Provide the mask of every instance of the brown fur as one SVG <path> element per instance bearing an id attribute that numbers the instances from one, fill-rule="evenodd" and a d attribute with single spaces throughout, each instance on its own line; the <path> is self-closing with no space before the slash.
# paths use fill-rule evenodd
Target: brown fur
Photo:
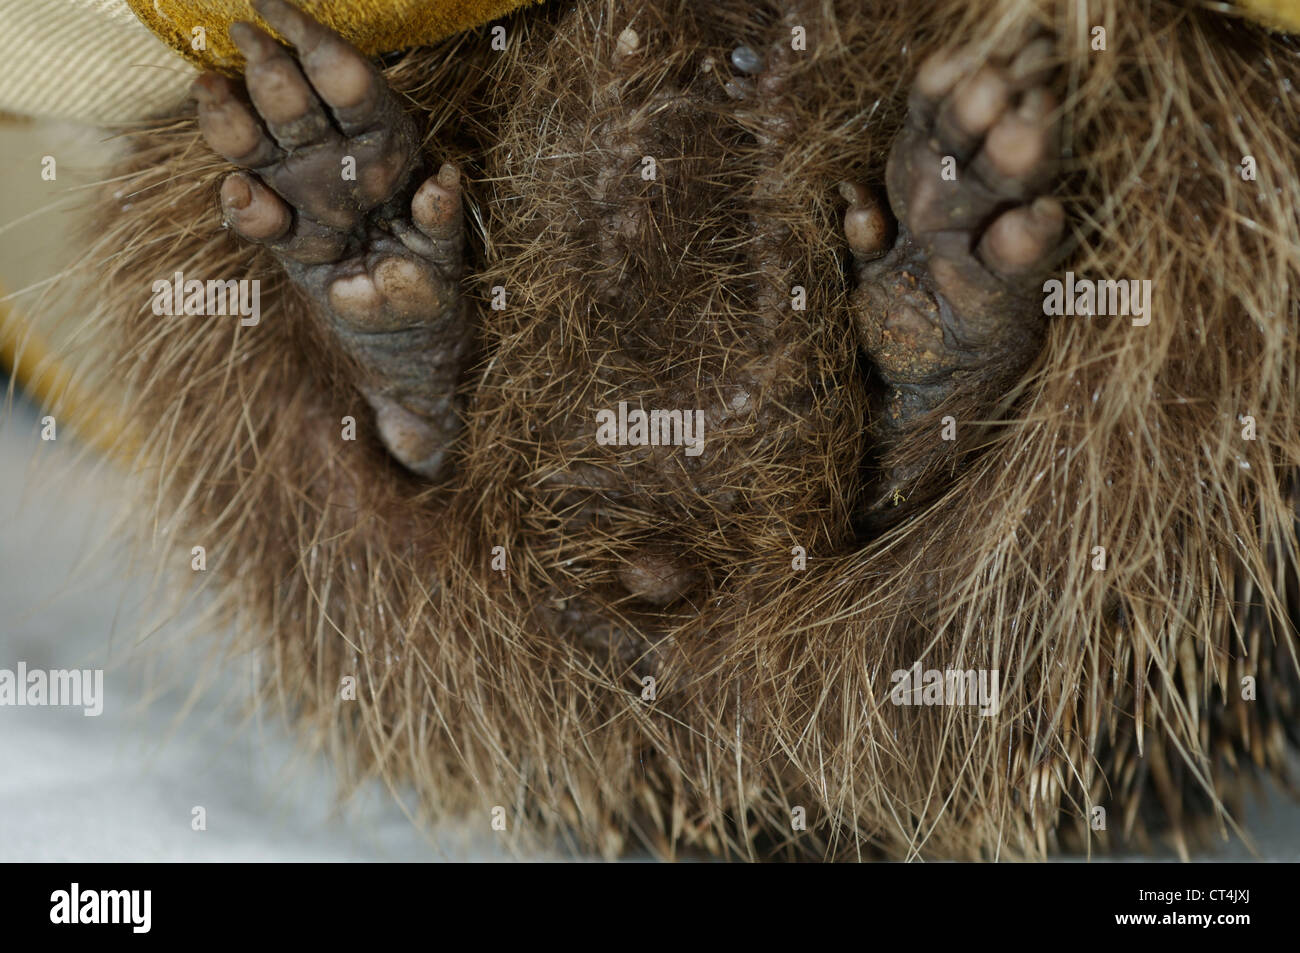
<path id="1" fill-rule="evenodd" d="M 590 1 L 512 18 L 509 52 L 491 52 L 484 30 L 400 58 L 388 74 L 425 118 L 429 153 L 466 169 L 474 256 L 465 288 L 479 309 L 483 359 L 463 383 L 470 409 L 453 476 L 430 488 L 390 461 L 369 431 L 366 407 L 270 257 L 221 232 L 215 194 L 227 166 L 204 148 L 189 117 L 143 131 L 91 257 L 107 271 L 96 314 L 132 415 L 147 431 L 140 461 L 179 547 L 204 544 L 238 629 L 275 664 L 268 692 L 356 770 L 415 784 L 429 813 L 463 812 L 486 829 L 491 806 L 506 806 L 512 832 L 565 836 L 611 854 L 639 841 L 668 856 L 690 845 L 743 856 L 1039 857 L 1062 844 L 1113 846 L 1169 824 L 1181 847 L 1207 817 L 1221 824 L 1251 774 L 1281 774 L 1296 722 L 1297 494 L 1300 441 L 1296 283 L 1300 273 L 1299 54 L 1291 41 L 1177 2 L 1065 4 L 829 0 L 809 3 L 809 54 L 796 66 L 792 141 L 771 149 L 697 71 L 702 57 L 774 40 L 783 11 L 767 4 Z M 1032 15 L 1056 32 L 1068 91 L 1066 198 L 1075 228 L 1068 267 L 1083 276 L 1152 278 L 1155 319 L 1144 329 L 1115 318 L 1053 320 L 1041 360 L 945 494 L 883 537 L 857 540 L 851 514 L 862 498 L 867 366 L 853 340 L 836 183 L 879 180 L 917 62 L 935 47 L 972 38 L 995 42 Z M 633 7 L 647 53 L 624 94 L 642 103 L 669 86 L 693 90 L 688 109 L 658 116 L 644 136 L 669 169 L 658 187 L 621 184 L 601 193 L 602 169 L 628 169 L 616 126 L 628 103 L 600 99 L 614 42 Z M 746 413 L 712 429 L 699 463 L 673 452 L 646 458 L 590 440 L 595 410 L 644 397 L 644 407 L 718 407 L 756 381 Z M 174 273 L 263 279 L 263 324 L 149 314 L 149 285 Z M 922 667 L 1000 669 L 1001 713 L 890 705 L 891 671 Z M 622 583 L 663 555 L 695 570 L 685 598 L 662 609 L 627 598 Z M 620 213 L 654 225 L 611 251 L 607 222 Z M 809 289 L 808 311 L 776 315 L 773 295 L 799 282 Z M 1106 25 L 1109 52 L 1090 52 L 1088 28 Z M 358 702 L 339 702 L 339 680 L 358 674 Z M 1108 808 L 1108 831 L 1088 831 L 1090 806 Z M 1259 441 L 1242 441 L 1239 414 L 1258 420 Z M 1260 180 L 1242 182 L 1239 158 L 1254 155 Z M 338 439 L 346 414 L 357 418 L 361 440 Z M 487 307 L 493 285 L 508 288 L 506 311 Z M 1241 700 L 1242 676 L 1258 678 L 1259 700 Z M 808 831 L 791 831 L 792 807 L 806 808 Z M 489 568 L 496 545 L 509 554 L 505 575 Z M 792 546 L 808 550 L 807 570 L 791 570 Z M 644 702 L 639 678 L 651 673 L 658 697 Z M 1090 568 L 1100 544 L 1109 568 Z"/>

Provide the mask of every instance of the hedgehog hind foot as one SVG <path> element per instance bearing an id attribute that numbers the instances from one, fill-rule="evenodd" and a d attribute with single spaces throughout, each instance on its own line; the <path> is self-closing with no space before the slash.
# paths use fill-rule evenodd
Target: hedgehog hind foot
<path id="1" fill-rule="evenodd" d="M 937 54 L 921 66 L 910 97 L 908 120 L 892 147 L 887 170 L 888 199 L 894 218 L 866 187 L 847 184 L 841 188 L 849 204 L 843 223 L 858 283 L 853 300 L 860 343 L 873 361 L 884 386 L 872 427 L 885 465 L 871 508 L 873 521 L 891 519 L 905 500 L 915 504 L 933 496 L 941 481 L 932 478 L 950 457 L 952 435 L 936 432 L 927 449 L 899 447 L 946 413 L 982 415 L 1015 382 L 1036 356 L 1043 339 L 1043 311 L 1032 295 L 1058 254 L 1065 218 L 1060 202 L 1046 194 L 1055 175 L 1056 101 L 1047 87 L 1052 41 L 1042 38 L 1028 41 L 1011 57 L 978 66 L 969 49 Z"/>
<path id="2" fill-rule="evenodd" d="M 449 445 L 460 427 L 455 395 L 460 372 L 470 355 L 471 335 L 458 288 L 462 265 L 463 223 L 459 172 L 449 162 L 415 188 L 422 160 L 415 127 L 376 68 L 341 38 L 283 0 L 257 0 L 257 11 L 296 46 L 297 56 L 250 22 L 233 24 L 230 36 L 247 59 L 243 86 L 215 73 L 205 73 L 194 82 L 200 129 L 212 149 L 242 168 L 224 178 L 220 191 L 223 219 L 240 238 L 268 247 L 316 306 L 313 310 L 329 336 L 352 360 L 359 373 L 356 384 L 375 412 L 375 428 L 386 447 L 405 467 L 431 480 L 444 473 Z"/>

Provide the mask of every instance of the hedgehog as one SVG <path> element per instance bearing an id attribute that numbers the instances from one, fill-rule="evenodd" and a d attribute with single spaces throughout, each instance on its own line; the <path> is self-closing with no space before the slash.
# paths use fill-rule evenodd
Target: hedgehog
<path id="1" fill-rule="evenodd" d="M 1236 828 L 1244 794 L 1266 777 L 1283 781 L 1296 742 L 1300 436 L 1295 285 L 1300 267 L 1300 53 L 1293 39 L 1209 5 L 1118 1 L 592 0 L 532 7 L 442 42 L 369 60 L 287 0 L 254 0 L 248 20 L 230 27 L 243 69 L 201 75 L 186 110 L 136 129 L 101 198 L 86 256 L 101 280 L 90 318 L 102 347 L 88 368 L 134 426 L 133 464 L 164 529 L 150 542 L 174 564 L 204 545 L 222 619 L 266 665 L 265 695 L 352 772 L 414 787 L 424 815 L 498 822 L 521 843 L 565 842 L 612 857 L 638 847 L 669 859 L 694 850 L 738 859 L 1041 859 L 1056 851 L 1193 845 Z M 175 275 L 259 283 L 258 324 L 150 307 L 150 288 Z"/>

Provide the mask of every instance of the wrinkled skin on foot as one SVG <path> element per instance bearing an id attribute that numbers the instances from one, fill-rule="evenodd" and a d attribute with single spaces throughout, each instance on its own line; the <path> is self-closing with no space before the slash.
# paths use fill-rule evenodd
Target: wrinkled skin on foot
<path id="1" fill-rule="evenodd" d="M 423 163 L 414 126 L 375 67 L 341 39 L 283 0 L 254 0 L 255 10 L 294 44 L 297 57 L 253 23 L 235 23 L 229 33 L 247 60 L 243 87 L 216 73 L 204 73 L 194 84 L 200 128 L 211 148 L 245 170 L 230 174 L 220 186 L 224 221 L 242 238 L 271 247 L 293 280 L 315 301 L 319 318 L 360 369 L 357 384 L 373 407 L 382 441 L 401 463 L 430 480 L 443 474 L 449 442 L 459 428 L 453 393 L 473 340 L 459 294 L 463 237 L 459 173 L 450 163 L 421 181 Z"/>
<path id="2" fill-rule="evenodd" d="M 949 452 L 935 428 L 912 433 L 940 408 L 988 410 L 1034 359 L 1044 338 L 1040 282 L 1057 255 L 1064 223 L 1062 205 L 1044 193 L 1052 181 L 1056 157 L 1055 98 L 1046 85 L 1052 41 L 1038 37 L 1002 59 L 981 64 L 967 49 L 934 54 L 919 70 L 909 102 L 908 123 L 891 150 L 887 173 L 888 199 L 896 225 L 870 191 L 860 185 L 843 188 L 849 203 L 844 225 L 859 282 L 854 301 L 860 340 L 886 384 L 874 433 L 885 444 L 905 439 L 925 440 L 938 458 Z M 876 507 L 927 498 L 938 488 L 913 485 L 930 468 L 925 458 L 886 474 Z"/>

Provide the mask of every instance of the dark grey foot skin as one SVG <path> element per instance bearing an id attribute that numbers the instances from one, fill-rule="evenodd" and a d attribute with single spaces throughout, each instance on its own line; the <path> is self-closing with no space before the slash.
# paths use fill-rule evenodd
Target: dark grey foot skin
<path id="1" fill-rule="evenodd" d="M 460 426 L 454 399 L 457 379 L 470 353 L 472 335 L 458 288 L 462 267 L 463 225 L 459 171 L 449 163 L 428 178 L 418 174 L 424 163 L 416 130 L 376 68 L 345 41 L 284 0 L 253 0 L 253 9 L 294 45 L 296 55 L 252 23 L 234 23 L 229 34 L 247 60 L 243 85 L 210 71 L 197 78 L 193 88 L 201 131 L 212 149 L 246 171 L 234 172 L 221 183 L 221 204 L 226 223 L 242 238 L 268 247 L 279 257 L 291 278 L 315 301 L 319 318 L 361 369 L 359 387 L 375 411 L 377 428 L 387 448 L 407 468 L 432 480 L 445 472 L 448 447 Z"/>
<path id="2" fill-rule="evenodd" d="M 942 489 L 940 476 L 955 446 L 940 438 L 941 413 L 979 417 L 988 413 L 1035 359 L 1044 338 L 1041 282 L 1058 255 L 1065 218 L 1061 203 L 1045 194 L 1053 182 L 1057 159 L 1056 100 L 1047 87 L 1052 41 L 1042 37 L 1025 43 L 1010 56 L 981 64 L 965 49 L 931 56 L 920 68 L 910 97 L 908 121 L 893 146 L 886 171 L 890 213 L 860 184 L 842 187 L 849 204 L 844 226 L 858 281 L 853 300 L 861 345 L 873 361 L 885 386 L 871 428 L 886 464 L 872 499 L 873 521 L 888 520 L 903 503 L 920 503 Z"/>

